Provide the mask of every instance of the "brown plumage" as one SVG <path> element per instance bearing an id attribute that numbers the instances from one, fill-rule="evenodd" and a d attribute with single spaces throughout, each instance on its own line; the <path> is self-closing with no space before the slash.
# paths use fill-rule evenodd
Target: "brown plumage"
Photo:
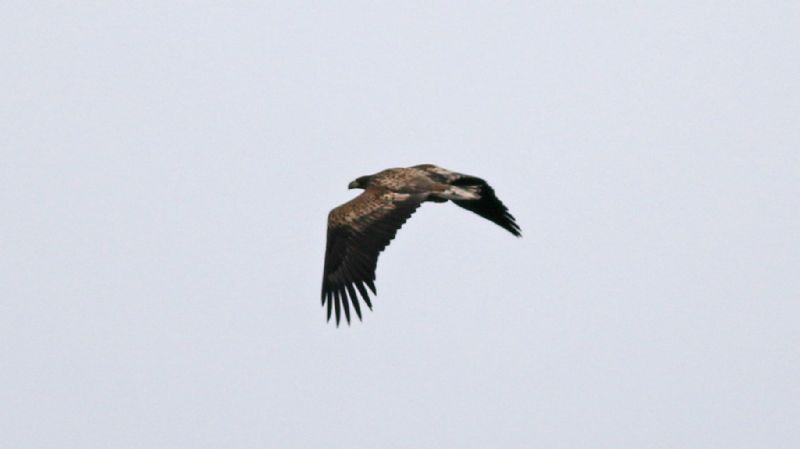
<path id="1" fill-rule="evenodd" d="M 331 211 L 328 217 L 327 240 L 322 287 L 322 304 L 327 307 L 327 317 L 329 321 L 334 310 L 338 327 L 342 310 L 349 325 L 351 305 L 358 318 L 362 318 L 358 295 L 371 310 L 372 306 L 368 290 L 375 294 L 375 272 L 378 256 L 395 236 L 397 231 L 423 202 L 445 202 L 449 200 L 497 224 L 516 236 L 521 236 L 520 229 L 514 218 L 485 181 L 477 177 L 449 171 L 431 164 L 425 164 L 407 168 L 391 168 L 369 176 L 360 177 L 349 184 L 349 188 L 360 188 L 365 190 L 359 196 Z"/>

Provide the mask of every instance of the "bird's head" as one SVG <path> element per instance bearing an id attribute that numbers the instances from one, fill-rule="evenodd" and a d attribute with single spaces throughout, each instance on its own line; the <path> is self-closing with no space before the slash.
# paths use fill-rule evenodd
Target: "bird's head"
<path id="1" fill-rule="evenodd" d="M 367 186 L 370 180 L 371 176 L 362 176 L 353 181 L 348 185 L 348 189 L 355 189 L 357 188 L 361 189 L 365 189 Z"/>

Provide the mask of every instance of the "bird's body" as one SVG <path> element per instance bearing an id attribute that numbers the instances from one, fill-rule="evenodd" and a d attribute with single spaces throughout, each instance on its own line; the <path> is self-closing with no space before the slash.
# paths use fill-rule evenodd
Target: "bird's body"
<path id="1" fill-rule="evenodd" d="M 364 192 L 352 200 L 332 210 L 329 215 L 327 241 L 322 288 L 322 303 L 327 306 L 328 320 L 334 309 L 338 326 L 342 308 L 349 324 L 350 319 L 350 302 L 360 320 L 361 314 L 358 293 L 366 305 L 371 308 L 371 303 L 367 288 L 375 294 L 375 270 L 379 253 L 389 244 L 398 230 L 423 202 L 445 202 L 449 200 L 460 206 L 494 222 L 516 236 L 520 236 L 520 229 L 514 218 L 495 195 L 493 190 L 483 179 L 454 172 L 429 164 L 405 168 L 391 168 L 369 176 L 363 176 L 350 183 L 350 188 L 363 188 Z"/>

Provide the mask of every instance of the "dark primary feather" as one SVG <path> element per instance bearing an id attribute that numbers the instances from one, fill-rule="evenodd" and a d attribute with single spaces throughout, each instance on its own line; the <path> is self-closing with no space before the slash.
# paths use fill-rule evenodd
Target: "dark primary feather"
<path id="1" fill-rule="evenodd" d="M 514 218 L 509 212 L 507 208 L 497 197 L 492 187 L 483 179 L 473 176 L 450 171 L 431 164 L 422 164 L 414 167 L 425 171 L 431 179 L 439 182 L 462 187 L 475 186 L 479 188 L 480 200 L 453 200 L 454 203 L 463 208 L 471 211 L 497 224 L 516 236 L 521 236 L 521 230 Z"/>
<path id="2" fill-rule="evenodd" d="M 462 176 L 451 183 L 458 186 L 479 186 L 480 199 L 467 201 L 456 200 L 452 201 L 457 205 L 473 212 L 497 224 L 516 236 L 521 236 L 521 230 L 506 206 L 497 198 L 492 187 L 482 179 L 470 176 Z"/>
<path id="3" fill-rule="evenodd" d="M 419 206 L 424 199 L 424 195 L 414 195 L 398 194 L 379 189 L 367 189 L 359 196 L 332 211 L 329 216 L 329 222 L 322 288 L 322 303 L 327 306 L 328 320 L 335 311 L 337 326 L 340 321 L 342 308 L 348 324 L 350 320 L 350 304 L 360 320 L 361 314 L 357 290 L 367 307 L 372 307 L 369 295 L 365 286 L 376 294 L 374 282 L 378 256 L 395 236 L 397 231 Z"/>

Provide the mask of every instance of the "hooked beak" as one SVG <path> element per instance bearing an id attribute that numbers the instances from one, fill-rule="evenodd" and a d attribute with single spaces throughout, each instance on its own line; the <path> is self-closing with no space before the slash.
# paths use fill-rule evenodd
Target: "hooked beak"
<path id="1" fill-rule="evenodd" d="M 358 188 L 358 182 L 354 180 L 348 185 L 348 189 L 353 189 Z"/>

